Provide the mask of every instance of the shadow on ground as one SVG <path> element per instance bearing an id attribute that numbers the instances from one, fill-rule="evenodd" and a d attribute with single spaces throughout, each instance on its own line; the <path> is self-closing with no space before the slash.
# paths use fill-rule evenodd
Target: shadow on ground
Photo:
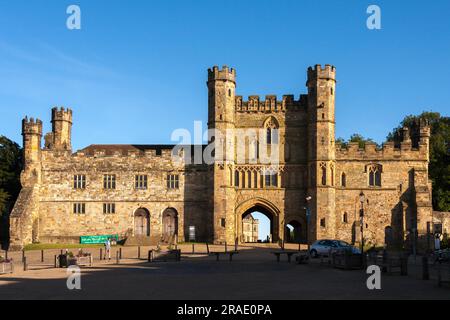
<path id="1" fill-rule="evenodd" d="M 215 256 L 199 255 L 183 254 L 181 262 L 157 262 L 149 263 L 144 260 L 130 259 L 122 260 L 120 265 L 109 263 L 97 264 L 93 267 L 82 269 L 81 282 L 82 290 L 68 290 L 66 284 L 66 269 L 54 269 L 32 270 L 20 273 L 15 276 L 0 276 L 0 299 L 127 299 L 177 300 L 214 299 L 252 300 L 309 299 L 449 299 L 450 293 L 448 289 L 438 288 L 435 281 L 423 281 L 408 277 L 382 275 L 382 290 L 369 291 L 366 285 L 367 276 L 364 271 L 343 271 L 320 265 L 317 260 L 307 265 L 299 265 L 285 261 L 277 262 L 271 252 L 277 249 L 248 246 L 233 258 L 233 262 L 229 262 L 227 256 L 217 263 Z"/>

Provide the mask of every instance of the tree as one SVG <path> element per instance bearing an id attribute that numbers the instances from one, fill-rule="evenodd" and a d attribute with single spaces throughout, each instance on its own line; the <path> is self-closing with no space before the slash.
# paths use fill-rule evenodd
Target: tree
<path id="1" fill-rule="evenodd" d="M 0 243 L 5 243 L 8 239 L 8 227 L 9 215 L 19 194 L 21 188 L 20 179 L 20 175 L 23 166 L 22 157 L 22 150 L 19 145 L 10 140 L 4 136 L 0 136 Z"/>
<path id="2" fill-rule="evenodd" d="M 340 138 L 336 139 L 336 144 L 340 145 L 343 147 L 347 147 L 349 142 L 356 142 L 359 144 L 359 148 L 364 148 L 367 142 L 374 143 L 374 141 L 370 138 L 366 138 L 364 137 L 360 134 L 354 133 L 356 134 L 351 135 L 349 141 L 344 140 L 346 139 Z"/>
<path id="3" fill-rule="evenodd" d="M 429 176 L 433 185 L 433 209 L 440 211 L 450 211 L 450 117 L 445 117 L 436 112 L 425 112 L 416 116 L 412 115 L 406 116 L 399 126 L 392 131 L 387 137 L 388 141 L 395 141 L 403 127 L 408 127 L 411 132 L 418 120 L 423 120 L 428 122 L 431 128 L 430 151 Z"/>

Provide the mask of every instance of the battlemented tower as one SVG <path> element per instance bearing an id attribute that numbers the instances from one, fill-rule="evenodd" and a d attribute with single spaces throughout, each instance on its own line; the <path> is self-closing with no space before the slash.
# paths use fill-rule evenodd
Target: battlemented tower
<path id="1" fill-rule="evenodd" d="M 41 149 L 42 127 L 42 121 L 38 119 L 31 118 L 25 117 L 22 121 L 22 132 L 23 140 L 24 156 L 24 160 L 25 170 L 30 169 L 34 165 L 40 163 L 41 159 Z"/>
<path id="2" fill-rule="evenodd" d="M 72 109 L 65 109 L 64 107 L 58 108 L 52 108 L 52 133 L 46 136 L 46 147 L 54 150 L 58 150 L 62 151 L 66 150 L 69 151 L 72 149 L 71 142 L 72 116 Z"/>
<path id="3" fill-rule="evenodd" d="M 235 164 L 235 139 L 234 135 L 235 125 L 235 105 L 236 73 L 234 69 L 223 66 L 222 70 L 216 66 L 208 70 L 208 128 L 214 130 L 215 134 L 210 141 L 214 141 L 216 159 L 210 169 L 211 171 L 211 202 L 210 206 L 213 213 L 213 231 L 215 243 L 234 243 L 236 238 L 235 203 L 236 192 L 233 183 L 232 175 L 228 172 L 233 172 Z"/>
<path id="4" fill-rule="evenodd" d="M 317 64 L 314 68 L 310 67 L 308 71 L 307 85 L 308 89 L 308 164 L 309 172 L 308 193 L 312 198 L 310 202 L 311 215 L 309 235 L 311 240 L 323 238 L 334 238 L 335 234 L 335 178 L 336 174 L 335 135 L 335 97 L 336 75 L 335 67 L 328 65 L 323 66 Z"/>

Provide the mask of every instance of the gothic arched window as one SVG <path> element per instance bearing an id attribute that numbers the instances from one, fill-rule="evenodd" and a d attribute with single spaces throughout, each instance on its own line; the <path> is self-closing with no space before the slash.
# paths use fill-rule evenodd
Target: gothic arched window
<path id="1" fill-rule="evenodd" d="M 341 178 L 341 185 L 342 187 L 346 187 L 346 174 L 344 173 L 342 173 Z"/>
<path id="2" fill-rule="evenodd" d="M 274 117 L 270 117 L 270 118 L 266 120 L 264 126 L 266 130 L 266 141 L 267 145 L 276 144 L 280 143 L 279 142 L 278 135 L 278 130 L 279 126 L 277 121 Z"/>
<path id="3" fill-rule="evenodd" d="M 321 183 L 324 187 L 327 183 L 327 170 L 326 165 L 327 164 L 323 163 L 320 165 L 321 169 L 321 173 L 322 177 L 321 179 Z"/>
<path id="4" fill-rule="evenodd" d="M 378 164 L 371 164 L 366 167 L 366 173 L 367 171 L 369 176 L 368 178 L 369 186 L 377 187 L 381 187 L 381 182 L 382 166 Z"/>

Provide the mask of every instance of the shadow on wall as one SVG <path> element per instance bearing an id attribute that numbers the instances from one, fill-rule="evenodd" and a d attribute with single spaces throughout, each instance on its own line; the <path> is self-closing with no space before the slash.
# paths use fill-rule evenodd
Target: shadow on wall
<path id="1" fill-rule="evenodd" d="M 211 208 L 212 204 L 209 198 L 211 191 L 208 178 L 210 173 L 209 168 L 206 164 L 193 164 L 185 166 L 185 170 L 183 195 L 184 195 L 182 224 L 178 228 L 182 228 L 184 233 L 184 239 L 178 239 L 181 241 L 209 242 L 212 243 L 214 238 L 213 211 Z M 197 150 L 197 154 L 202 154 L 206 145 L 193 145 L 191 148 L 191 163 L 194 163 L 195 150 Z"/>
<path id="2" fill-rule="evenodd" d="M 3 215 L 1 216 L 0 217 L 0 245 L 2 250 L 8 250 L 9 248 L 9 222 L 9 216 L 7 215 Z"/>

